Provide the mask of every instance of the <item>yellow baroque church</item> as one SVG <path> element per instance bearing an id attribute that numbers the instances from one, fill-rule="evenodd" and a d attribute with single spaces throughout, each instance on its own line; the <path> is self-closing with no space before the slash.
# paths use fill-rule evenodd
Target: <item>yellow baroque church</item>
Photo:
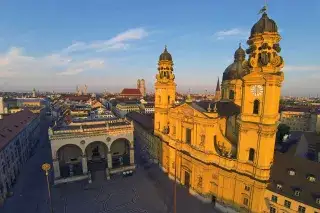
<path id="1" fill-rule="evenodd" d="M 215 102 L 205 101 L 193 103 L 189 95 L 184 103 L 176 105 L 176 86 L 172 56 L 165 47 L 164 51 L 159 58 L 155 87 L 155 103 L 154 134 L 162 140 L 162 147 L 160 165 L 172 180 L 175 176 L 177 181 L 189 188 L 189 192 L 207 202 L 215 201 L 227 204 L 238 211 L 255 212 L 280 212 L 284 204 L 271 203 L 271 194 L 268 190 L 274 158 L 275 139 L 279 117 L 279 104 L 281 87 L 284 77 L 282 70 L 285 62 L 280 55 L 281 49 L 279 43 L 281 39 L 276 23 L 264 12 L 256 24 L 252 27 L 250 36 L 247 42 L 248 48 L 245 52 L 240 45 L 234 55 L 234 62 L 224 70 L 221 86 L 221 99 Z M 290 202 L 291 207 L 281 212 L 298 212 L 298 205 L 293 208 Z M 316 208 L 311 207 L 310 212 L 315 212 Z M 281 196 L 281 191 L 276 195 Z"/>

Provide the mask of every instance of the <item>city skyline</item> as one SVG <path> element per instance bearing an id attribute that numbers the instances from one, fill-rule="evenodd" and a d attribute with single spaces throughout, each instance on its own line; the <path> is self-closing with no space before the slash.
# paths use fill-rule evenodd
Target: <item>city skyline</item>
<path id="1" fill-rule="evenodd" d="M 1 3 L 0 36 L 0 90 L 11 91 L 18 90 L 31 91 L 34 86 L 37 90 L 56 91 L 75 91 L 76 85 L 87 84 L 89 93 L 106 90 L 118 92 L 125 87 L 135 87 L 137 79 L 144 78 L 146 82 L 147 92 L 151 92 L 155 79 L 158 58 L 166 44 L 173 57 L 178 91 L 204 92 L 206 90 L 210 93 L 214 91 L 218 76 L 221 78 L 224 70 L 233 60 L 233 54 L 240 42 L 244 48 L 252 25 L 259 19 L 258 12 L 265 2 L 248 0 L 242 3 L 229 0 L 221 2 L 203 1 L 201 5 L 190 1 L 180 1 L 170 2 L 170 8 L 164 1 L 160 2 L 136 1 L 132 3 L 123 1 L 111 2 L 94 1 L 89 4 L 77 1 L 46 3 L 35 0 L 33 5 L 16 1 Z M 314 0 L 307 5 L 302 2 L 295 2 L 288 5 L 286 1 L 268 1 L 269 17 L 277 21 L 283 41 L 282 46 L 283 50 L 282 54 L 286 62 L 284 70 L 286 80 L 283 87 L 283 95 L 317 95 L 320 64 L 317 60 L 317 31 L 314 27 L 319 19 L 320 3 Z"/>

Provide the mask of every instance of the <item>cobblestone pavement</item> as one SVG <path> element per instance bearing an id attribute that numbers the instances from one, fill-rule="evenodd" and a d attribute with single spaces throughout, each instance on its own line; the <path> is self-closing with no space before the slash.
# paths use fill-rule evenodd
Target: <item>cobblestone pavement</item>
<path id="1" fill-rule="evenodd" d="M 155 165 L 148 169 L 144 169 L 139 159 L 139 149 L 136 153 L 137 169 L 133 176 L 127 177 L 117 176 L 113 176 L 111 180 L 98 180 L 89 185 L 87 181 L 83 181 L 52 186 L 51 190 L 54 213 L 167 213 L 172 212 L 173 199 L 173 182 Z M 23 169 L 14 190 L 14 196 L 7 199 L 4 205 L 0 210 L 1 213 L 49 213 L 48 196 L 47 187 L 45 177 L 41 168 L 42 163 L 49 162 L 51 157 L 50 148 L 47 139 L 47 135 L 46 124 L 44 124 L 40 145 L 37 149 L 35 154 L 27 163 Z M 179 185 L 177 185 L 177 213 L 197 213 L 218 212 L 209 204 L 204 204 L 196 198 L 188 194 L 187 190 Z"/>
<path id="2" fill-rule="evenodd" d="M 63 184 L 55 186 L 52 189 L 54 212 L 69 213 L 77 213 L 81 212 L 96 213 L 162 213 L 171 212 L 172 204 L 173 184 L 161 172 L 158 168 L 152 168 L 146 171 L 142 168 L 138 168 L 136 173 L 132 177 L 113 176 L 112 180 L 98 181 L 89 184 L 85 181 Z M 178 186 L 177 195 L 177 212 L 186 213 L 194 213 L 199 212 L 203 213 L 210 212 L 215 212 L 210 204 L 203 204 L 203 203 L 187 193 L 186 189 Z M 153 175 L 157 175 L 156 179 Z"/>

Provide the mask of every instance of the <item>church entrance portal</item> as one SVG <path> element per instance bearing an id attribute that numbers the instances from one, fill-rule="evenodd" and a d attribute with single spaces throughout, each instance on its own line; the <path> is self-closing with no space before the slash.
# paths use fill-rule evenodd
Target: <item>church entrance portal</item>
<path id="1" fill-rule="evenodd" d="M 184 185 L 188 188 L 190 187 L 190 173 L 186 171 L 185 172 L 184 178 L 185 177 Z"/>

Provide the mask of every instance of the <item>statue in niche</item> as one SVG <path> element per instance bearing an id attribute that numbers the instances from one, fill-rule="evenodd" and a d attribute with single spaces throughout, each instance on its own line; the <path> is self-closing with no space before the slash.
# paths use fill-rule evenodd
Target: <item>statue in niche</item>
<path id="1" fill-rule="evenodd" d="M 200 145 L 199 143 L 200 147 L 203 147 L 205 143 L 205 136 L 203 133 L 200 137 Z"/>
<path id="2" fill-rule="evenodd" d="M 260 62 L 262 65 L 263 66 L 269 65 L 268 64 L 270 61 L 270 56 L 268 52 L 265 51 L 261 53 L 260 58 Z"/>
<path id="3" fill-rule="evenodd" d="M 202 187 L 203 180 L 201 176 L 199 176 L 198 179 L 197 187 L 199 188 L 203 188 Z"/>

